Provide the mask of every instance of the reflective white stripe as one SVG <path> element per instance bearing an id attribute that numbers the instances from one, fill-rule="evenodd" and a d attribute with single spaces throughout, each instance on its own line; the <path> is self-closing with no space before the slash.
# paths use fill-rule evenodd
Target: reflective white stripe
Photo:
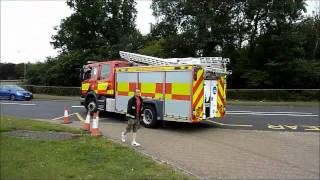
<path id="1" fill-rule="evenodd" d="M 133 115 L 127 114 L 125 115 L 132 118 L 135 118 Z"/>
<path id="2" fill-rule="evenodd" d="M 98 124 L 99 118 L 97 115 L 97 117 L 93 119 L 92 125 L 92 129 L 97 129 L 98 128 Z"/>
<path id="3" fill-rule="evenodd" d="M 85 122 L 86 124 L 90 124 L 90 122 L 91 116 L 89 112 L 86 117 Z"/>
<path id="4" fill-rule="evenodd" d="M 68 117 L 68 111 L 66 109 L 64 112 L 64 117 Z"/>

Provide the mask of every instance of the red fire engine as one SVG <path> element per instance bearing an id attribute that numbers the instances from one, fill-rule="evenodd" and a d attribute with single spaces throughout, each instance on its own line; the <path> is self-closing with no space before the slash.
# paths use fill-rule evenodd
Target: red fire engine
<path id="1" fill-rule="evenodd" d="M 164 59 L 121 51 L 120 56 L 125 60 L 117 60 L 102 62 L 93 62 L 83 66 L 81 76 L 82 80 L 81 87 L 81 104 L 85 106 L 88 111 L 104 111 L 120 113 L 126 114 L 128 98 L 132 97 L 136 88 L 140 89 L 143 98 L 145 102 L 143 124 L 147 127 L 156 127 L 161 120 L 187 122 L 197 122 L 211 118 L 218 118 L 223 117 L 225 113 L 226 91 L 226 76 L 230 73 L 225 66 L 230 60 L 219 57 L 181 58 Z"/>

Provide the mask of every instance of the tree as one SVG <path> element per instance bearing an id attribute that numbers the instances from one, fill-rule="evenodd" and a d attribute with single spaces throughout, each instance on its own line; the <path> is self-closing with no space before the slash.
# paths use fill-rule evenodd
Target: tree
<path id="1" fill-rule="evenodd" d="M 120 57 L 117 51 L 122 50 L 165 58 L 176 57 L 219 56 L 227 57 L 231 59 L 230 69 L 234 72 L 228 79 L 231 88 L 318 88 L 319 81 L 320 37 L 320 19 L 319 13 L 309 17 L 305 17 L 301 14 L 305 9 L 305 0 L 241 0 L 237 1 L 233 0 L 153 0 L 151 6 L 158 23 L 153 25 L 150 33 L 143 37 L 135 27 L 136 12 L 134 0 L 99 0 L 95 1 L 75 0 L 67 0 L 68 6 L 74 10 L 73 14 L 63 20 L 57 30 L 57 34 L 53 36 L 52 46 L 60 50 L 60 54 L 55 58 L 48 58 L 45 63 L 41 63 L 30 67 L 29 76 L 34 83 L 50 85 L 64 85 L 79 86 L 78 69 L 89 60 L 106 60 Z"/>
<path id="2" fill-rule="evenodd" d="M 56 58 L 48 58 L 45 63 L 37 66 L 41 69 L 46 66 L 49 76 L 45 75 L 35 80 L 34 82 L 41 83 L 48 85 L 58 85 L 75 86 L 79 85 L 79 70 L 88 60 L 103 61 L 120 57 L 119 56 L 119 51 L 121 50 L 134 52 L 142 46 L 142 36 L 139 31 L 135 28 L 135 23 L 136 13 L 134 0 L 113 0 L 109 1 L 101 0 L 94 1 L 78 0 L 68 0 L 67 4 L 74 12 L 72 15 L 62 20 L 60 26 L 55 28 L 57 30 L 57 34 L 52 37 L 53 41 L 51 43 L 55 49 L 59 49 L 60 53 Z M 40 70 L 36 72 L 42 74 Z"/>
<path id="3" fill-rule="evenodd" d="M 110 1 L 100 0 L 94 1 L 74 0 L 67 1 L 68 6 L 74 10 L 73 14 L 62 21 L 60 25 L 57 29 L 58 31 L 56 35 L 54 35 L 52 43 L 55 48 L 60 50 L 65 53 L 75 51 L 82 51 L 91 54 L 93 54 L 102 59 L 119 57 L 118 52 L 120 50 L 135 50 L 139 45 L 135 44 L 141 35 L 135 28 L 135 24 L 134 24 L 136 16 L 135 3 L 133 0 L 114 0 Z"/>
<path id="4" fill-rule="evenodd" d="M 164 48 L 166 45 L 166 41 L 162 38 L 158 40 L 147 41 L 143 48 L 140 49 L 139 48 L 138 53 L 146 55 L 158 57 L 162 58 L 166 57 L 166 54 Z"/>
<path id="5" fill-rule="evenodd" d="M 158 32 L 163 32 L 165 40 L 176 42 L 177 47 L 173 48 L 173 47 L 167 48 L 172 52 L 167 52 L 177 56 L 210 56 L 223 54 L 221 50 L 227 50 L 231 46 L 233 49 L 234 37 L 235 33 L 231 27 L 234 8 L 235 2 L 233 1 L 214 1 L 208 0 L 194 1 L 190 0 L 182 1 L 173 1 L 165 0 L 167 1 L 154 0 L 152 3 L 152 7 L 154 11 L 154 15 L 159 19 L 158 25 L 156 25 Z M 185 42 L 183 47 L 181 42 Z M 171 45 L 175 43 L 167 43 Z M 165 27 L 167 30 L 163 30 Z"/>
<path id="6" fill-rule="evenodd" d="M 153 0 L 152 7 L 154 11 L 154 15 L 159 19 L 152 33 L 157 40 L 163 38 L 167 43 L 163 45 L 166 52 L 170 56 L 182 57 L 187 56 L 222 56 L 231 58 L 233 74 L 229 80 L 234 88 L 245 87 L 251 87 L 255 88 L 264 87 L 287 87 L 291 86 L 292 81 L 284 81 L 288 78 L 293 75 L 295 71 L 288 68 L 294 66 L 305 57 L 304 43 L 306 39 L 297 26 L 303 18 L 302 13 L 305 9 L 305 0 L 285 0 L 281 1 L 267 0 L 249 0 L 235 1 L 217 0 L 219 1 L 205 0 L 196 1 L 190 0 L 181 1 L 157 0 Z"/>
<path id="7" fill-rule="evenodd" d="M 15 64 L 11 63 L 0 63 L 0 79 L 4 80 L 8 80 L 17 79 L 16 74 L 15 68 Z"/>

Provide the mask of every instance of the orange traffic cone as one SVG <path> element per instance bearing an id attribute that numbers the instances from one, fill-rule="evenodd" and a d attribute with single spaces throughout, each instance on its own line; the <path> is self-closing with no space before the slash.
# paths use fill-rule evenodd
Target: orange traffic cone
<path id="1" fill-rule="evenodd" d="M 90 131 L 90 122 L 91 116 L 90 111 L 88 111 L 85 121 L 83 125 L 83 130 L 88 131 Z"/>
<path id="2" fill-rule="evenodd" d="M 99 112 L 98 110 L 95 114 L 94 112 L 94 115 L 92 123 L 91 132 L 91 136 L 96 137 L 100 136 L 100 132 L 98 127 L 99 119 Z"/>
<path id="3" fill-rule="evenodd" d="M 71 123 L 70 118 L 69 120 L 68 110 L 66 106 L 65 105 L 64 112 L 64 119 L 63 124 L 67 124 Z"/>

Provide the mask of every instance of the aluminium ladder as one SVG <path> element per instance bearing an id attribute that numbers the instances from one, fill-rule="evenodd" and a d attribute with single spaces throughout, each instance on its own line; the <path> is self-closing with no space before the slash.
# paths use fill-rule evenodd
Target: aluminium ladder
<path id="1" fill-rule="evenodd" d="M 227 71 L 227 67 L 225 66 L 231 61 L 227 58 L 217 57 L 201 57 L 195 58 L 191 57 L 187 58 L 171 58 L 165 59 L 149 56 L 132 53 L 121 51 L 120 50 L 120 54 L 121 58 L 125 59 L 130 62 L 134 64 L 141 64 L 154 66 L 163 65 L 201 65 L 204 69 L 206 78 L 209 79 L 214 78 L 218 76 L 222 76 L 231 74 L 231 70 Z"/>

